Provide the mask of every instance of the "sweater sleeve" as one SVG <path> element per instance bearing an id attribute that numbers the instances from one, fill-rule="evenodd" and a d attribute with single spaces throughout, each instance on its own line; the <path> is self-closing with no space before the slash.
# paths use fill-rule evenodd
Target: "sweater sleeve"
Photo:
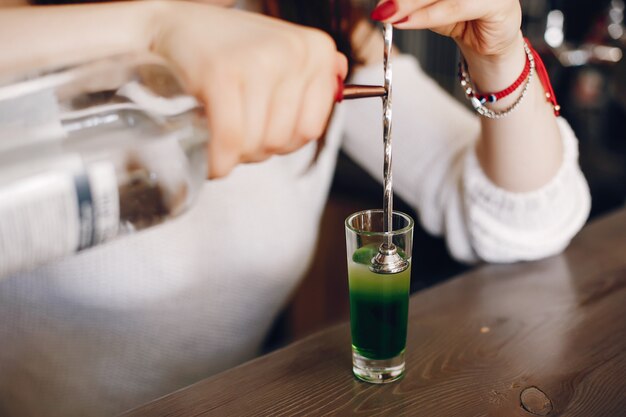
<path id="1" fill-rule="evenodd" d="M 480 132 L 479 119 L 445 92 L 421 70 L 414 57 L 402 55 L 394 59 L 393 149 L 394 191 L 414 207 L 424 228 L 431 234 L 445 237 L 449 251 L 457 259 L 467 262 L 485 261 L 492 262 L 510 262 L 539 259 L 560 252 L 585 223 L 590 209 L 590 197 L 588 187 L 578 165 L 577 139 L 563 118 L 558 120 L 564 151 L 563 163 L 554 178 L 540 189 L 527 193 L 513 193 L 498 187 L 489 180 L 480 167 L 474 151 Z M 376 179 L 382 179 L 382 116 L 380 100 L 354 100 L 344 103 L 346 120 L 343 147 L 347 154 Z M 382 84 L 382 69 L 377 66 L 367 66 L 356 71 L 351 81 L 358 84 Z"/>

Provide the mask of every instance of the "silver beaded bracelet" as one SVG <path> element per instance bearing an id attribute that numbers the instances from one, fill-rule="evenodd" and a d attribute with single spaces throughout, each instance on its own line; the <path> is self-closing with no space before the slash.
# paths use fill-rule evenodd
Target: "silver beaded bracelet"
<path id="1" fill-rule="evenodd" d="M 525 97 L 531 84 L 536 66 L 534 55 L 525 40 L 523 46 L 528 60 L 530 64 L 530 72 L 523 86 L 522 92 L 518 98 L 511 106 L 504 110 L 499 112 L 491 109 L 486 106 L 486 101 L 479 98 L 470 77 L 467 64 L 461 56 L 459 73 L 460 83 L 464 90 L 466 96 L 478 114 L 489 119 L 499 119 L 507 116 L 515 110 L 521 104 Z"/>

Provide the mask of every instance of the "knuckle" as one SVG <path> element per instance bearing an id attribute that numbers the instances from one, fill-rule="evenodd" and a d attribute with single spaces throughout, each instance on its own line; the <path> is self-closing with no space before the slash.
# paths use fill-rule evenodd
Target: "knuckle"
<path id="1" fill-rule="evenodd" d="M 307 62 L 308 44 L 306 33 L 307 29 L 299 29 L 277 33 L 275 37 L 265 50 L 261 52 L 270 60 L 271 65 L 275 68 L 277 63 L 276 59 L 278 56 L 283 64 L 281 69 L 299 68 L 303 67 Z"/>
<path id="2" fill-rule="evenodd" d="M 204 80 L 202 83 L 203 95 L 208 98 L 214 96 L 214 98 L 218 99 L 219 97 L 215 96 L 219 92 L 228 92 L 232 93 L 238 90 L 244 78 L 239 67 L 228 63 L 222 63 L 220 64 L 215 64 L 207 68 L 203 76 Z"/>
<path id="3" fill-rule="evenodd" d="M 221 178 L 227 176 L 230 172 L 232 170 L 221 167 L 213 167 L 211 170 L 209 177 L 212 178 Z"/>
<path id="4" fill-rule="evenodd" d="M 308 143 L 314 139 L 309 135 L 300 131 L 297 131 L 294 135 L 294 143 L 298 145 L 298 147 L 300 147 Z"/>
<path id="5" fill-rule="evenodd" d="M 263 141 L 260 133 L 251 132 L 246 135 L 244 143 L 242 147 L 242 153 L 245 157 L 249 157 L 258 153 L 261 147 L 259 144 Z"/>
<path id="6" fill-rule="evenodd" d="M 209 174 L 209 178 L 219 178 L 227 176 L 234 168 L 236 166 L 236 162 L 229 158 L 224 157 L 220 157 L 220 155 L 216 155 L 211 158 Z"/>
<path id="7" fill-rule="evenodd" d="M 308 47 L 307 40 L 302 36 L 287 36 L 286 41 L 288 42 L 289 50 L 289 58 L 297 63 L 302 64 L 306 62 L 307 56 L 307 51 Z"/>
<path id="8" fill-rule="evenodd" d="M 329 60 L 333 58 L 335 54 L 336 50 L 336 45 L 332 37 L 328 34 L 324 32 L 317 30 L 309 30 L 309 43 L 314 51 L 322 57 Z"/>
<path id="9" fill-rule="evenodd" d="M 247 65 L 246 68 L 254 78 L 260 78 L 264 77 L 264 79 L 270 78 L 276 71 L 277 63 L 277 51 L 271 50 L 277 46 L 273 45 L 266 48 L 258 48 L 249 52 L 249 57 L 248 62 L 252 62 L 252 65 Z"/>
<path id="10" fill-rule="evenodd" d="M 433 21 L 432 11 L 430 8 L 426 8 L 420 11 L 421 17 L 421 19 L 427 24 L 431 24 L 429 23 Z"/>
<path id="11" fill-rule="evenodd" d="M 286 148 L 288 141 L 284 135 L 276 135 L 267 139 L 264 143 L 263 149 L 264 153 L 271 154 L 278 154 L 282 152 Z"/>
<path id="12" fill-rule="evenodd" d="M 213 137 L 210 143 L 209 148 L 212 156 L 220 159 L 219 164 L 226 160 L 237 160 L 240 155 L 241 155 L 243 147 L 243 133 L 240 127 L 235 123 L 221 120 L 212 125 Z"/>
<path id="13" fill-rule="evenodd" d="M 447 8 L 446 12 L 453 16 L 456 15 L 460 14 L 463 10 L 464 6 L 463 5 L 464 3 L 458 0 L 449 0 L 447 4 Z"/>
<path id="14" fill-rule="evenodd" d="M 235 64 L 232 60 L 227 58 L 215 60 L 207 67 L 207 74 L 216 82 L 227 83 L 231 83 L 236 82 L 239 74 L 239 66 Z"/>
<path id="15" fill-rule="evenodd" d="M 221 149 L 225 149 L 234 152 L 240 152 L 244 142 L 243 133 L 240 125 L 230 121 L 221 121 L 216 124 L 214 131 L 214 141 Z"/>
<path id="16" fill-rule="evenodd" d="M 323 47 L 329 47 L 334 46 L 334 42 L 331 36 L 325 32 L 317 29 L 309 28 L 307 31 L 308 36 L 310 41 L 314 43 Z"/>
<path id="17" fill-rule="evenodd" d="M 300 125 L 297 132 L 297 135 L 302 138 L 306 142 L 310 142 L 310 141 L 319 139 L 324 133 L 325 129 L 325 125 L 319 122 L 315 122 L 307 122 Z"/>
<path id="18" fill-rule="evenodd" d="M 267 160 L 271 155 L 265 152 L 260 152 L 260 151 L 255 153 L 247 155 L 245 157 L 242 162 L 254 163 L 261 162 Z"/>
<path id="19" fill-rule="evenodd" d="M 298 147 L 299 148 L 305 145 L 311 141 L 311 139 L 305 136 L 298 132 L 294 135 L 293 144 L 293 145 Z"/>

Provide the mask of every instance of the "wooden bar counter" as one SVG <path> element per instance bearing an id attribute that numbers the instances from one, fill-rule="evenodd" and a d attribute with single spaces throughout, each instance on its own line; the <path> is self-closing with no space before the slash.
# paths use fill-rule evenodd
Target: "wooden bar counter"
<path id="1" fill-rule="evenodd" d="M 407 352 L 407 372 L 404 380 L 388 385 L 371 385 L 356 381 L 351 374 L 350 337 L 348 324 L 336 326 L 267 355 L 178 391 L 126 413 L 125 417 L 158 416 L 261 416 L 334 415 L 454 417 L 492 416 L 497 417 L 547 416 L 626 417 L 626 209 L 591 223 L 581 232 L 563 254 L 540 262 L 484 266 L 431 289 L 416 294 L 411 298 Z"/>

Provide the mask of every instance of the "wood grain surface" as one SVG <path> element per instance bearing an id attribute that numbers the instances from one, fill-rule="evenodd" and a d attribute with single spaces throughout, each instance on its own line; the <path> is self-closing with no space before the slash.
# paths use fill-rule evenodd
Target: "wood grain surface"
<path id="1" fill-rule="evenodd" d="M 587 226 L 562 255 L 538 262 L 483 267 L 412 297 L 407 348 L 407 375 L 397 383 L 379 386 L 358 382 L 351 375 L 349 326 L 343 324 L 314 335 L 280 350 L 198 383 L 126 413 L 125 417 L 156 416 L 268 416 L 333 415 L 454 417 L 459 416 L 522 417 L 539 416 L 626 417 L 626 209 Z"/>

